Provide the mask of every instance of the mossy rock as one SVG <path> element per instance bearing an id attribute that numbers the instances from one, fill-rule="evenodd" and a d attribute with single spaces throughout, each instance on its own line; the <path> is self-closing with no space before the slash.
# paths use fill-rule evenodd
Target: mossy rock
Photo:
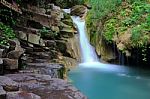
<path id="1" fill-rule="evenodd" d="M 75 5 L 77 6 L 73 6 L 71 9 L 71 15 L 74 16 L 78 16 L 82 17 L 87 11 L 87 7 L 83 5 Z"/>

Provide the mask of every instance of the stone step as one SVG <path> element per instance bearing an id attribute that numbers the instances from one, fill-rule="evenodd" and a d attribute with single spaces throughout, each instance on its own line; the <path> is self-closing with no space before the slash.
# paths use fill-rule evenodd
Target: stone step
<path id="1" fill-rule="evenodd" d="M 38 46 L 40 47 L 34 47 L 36 46 L 32 47 L 26 45 L 22 45 L 22 48 L 24 48 L 27 54 L 29 51 L 29 53 L 34 52 L 45 52 L 50 50 L 50 48 L 46 47 Z"/>
<path id="2" fill-rule="evenodd" d="M 23 62 L 24 63 L 28 62 L 35 63 L 50 63 L 52 61 L 49 59 L 39 59 L 32 57 L 25 57 L 27 56 L 21 58 Z"/>
<path id="3" fill-rule="evenodd" d="M 52 69 L 60 69 L 64 66 L 62 64 L 54 63 L 26 63 L 29 68 L 32 67 L 38 68 L 41 67 L 48 67 Z"/>
<path id="4" fill-rule="evenodd" d="M 51 53 L 52 54 L 51 52 L 28 52 L 27 55 L 28 53 L 29 57 L 32 57 L 36 59 L 51 59 L 52 57 Z"/>
<path id="5" fill-rule="evenodd" d="M 41 35 L 37 32 L 39 32 L 39 29 L 29 27 L 18 25 L 15 27 L 16 32 L 17 31 L 22 31 L 27 34 L 31 33 L 34 34 Z"/>
<path id="6" fill-rule="evenodd" d="M 73 21 L 71 19 L 70 17 L 70 19 L 66 19 L 62 20 L 63 23 L 70 26 L 73 26 Z"/>
<path id="7" fill-rule="evenodd" d="M 63 22 L 61 22 L 60 25 L 61 27 L 72 28 L 73 26 L 74 25 L 69 25 Z"/>
<path id="8" fill-rule="evenodd" d="M 53 78 L 63 78 L 63 76 L 64 66 L 62 64 L 50 63 L 26 63 L 27 66 L 26 66 L 25 70 L 19 72 L 22 73 L 29 73 L 42 74 L 49 75 Z"/>

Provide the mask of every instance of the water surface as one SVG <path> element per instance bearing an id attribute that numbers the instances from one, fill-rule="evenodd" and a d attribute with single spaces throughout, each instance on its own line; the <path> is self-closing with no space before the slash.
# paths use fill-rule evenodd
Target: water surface
<path id="1" fill-rule="evenodd" d="M 89 98 L 87 99 L 150 99 L 150 72 L 148 71 L 140 70 L 136 69 L 124 68 L 126 67 L 121 68 L 120 66 L 114 65 L 114 68 L 113 65 L 101 64 L 94 66 L 95 65 L 90 64 L 89 65 L 84 67 L 84 64 L 82 64 L 75 69 L 70 71 L 69 76 L 70 79 L 73 85 L 74 85 L 83 93 Z"/>

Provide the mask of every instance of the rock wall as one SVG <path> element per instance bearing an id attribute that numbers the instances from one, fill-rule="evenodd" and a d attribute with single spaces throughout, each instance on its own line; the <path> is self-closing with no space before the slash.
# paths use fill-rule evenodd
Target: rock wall
<path id="1" fill-rule="evenodd" d="M 18 21 L 15 27 L 15 31 L 17 36 L 16 40 L 9 40 L 9 46 L 0 46 L 0 74 L 6 74 L 0 77 L 0 99 L 58 99 L 87 99 L 87 97 L 85 96 L 77 89 L 64 80 L 61 80 L 67 78 L 66 74 L 69 68 L 76 66 L 80 59 L 78 36 L 75 29 L 74 29 L 72 21 L 69 15 L 64 12 L 61 8 L 50 3 L 52 1 L 43 0 L 48 2 L 47 6 L 43 6 L 43 2 L 39 3 L 32 1 L 24 0 L 24 5 L 21 9 L 23 14 L 16 18 Z"/>
<path id="2" fill-rule="evenodd" d="M 19 20 L 19 23 L 17 23 L 16 28 L 17 35 L 21 43 L 21 46 L 26 49 L 26 53 L 28 54 L 32 48 L 33 51 L 35 48 L 43 50 L 40 52 L 49 52 L 49 56 L 48 58 L 50 62 L 60 62 L 65 61 L 66 57 L 71 58 L 75 61 L 76 61 L 80 59 L 79 48 L 78 43 L 76 39 L 76 34 L 77 36 L 75 29 L 74 29 L 72 21 L 69 15 L 63 11 L 60 7 L 56 6 L 53 4 L 49 4 L 45 7 L 40 7 L 27 4 L 26 8 L 22 8 L 22 11 L 23 13 L 18 20 Z M 72 66 L 75 66 L 77 64 L 72 64 Z"/>

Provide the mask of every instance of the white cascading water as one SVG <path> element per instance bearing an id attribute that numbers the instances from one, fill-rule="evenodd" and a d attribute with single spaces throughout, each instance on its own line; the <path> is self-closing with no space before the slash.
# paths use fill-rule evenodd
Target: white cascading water
<path id="1" fill-rule="evenodd" d="M 71 16 L 71 17 L 73 21 L 77 27 L 79 34 L 80 45 L 81 53 L 81 59 L 82 63 L 88 63 L 91 62 L 89 63 L 94 62 L 98 62 L 98 58 L 94 49 L 90 44 L 88 38 L 87 37 L 85 24 L 85 20 L 84 20 L 77 16 Z"/>
<path id="2" fill-rule="evenodd" d="M 77 16 L 71 16 L 71 17 L 73 21 L 77 27 L 79 34 L 80 45 L 81 55 L 81 62 L 83 62 L 79 64 L 80 67 L 93 68 L 100 68 L 104 70 L 113 71 L 123 71 L 125 70 L 124 67 L 118 66 L 119 65 L 106 64 L 99 62 L 99 60 L 95 51 L 93 47 L 94 46 L 91 46 L 89 41 L 87 37 L 85 24 L 85 20 L 84 20 Z"/>
<path id="3" fill-rule="evenodd" d="M 90 68 L 94 68 L 103 70 L 108 71 L 115 71 L 115 72 L 117 71 L 122 72 L 120 71 L 124 72 L 128 71 L 127 68 L 121 66 L 109 64 L 106 64 L 99 62 L 99 60 L 97 56 L 94 48 L 92 47 L 94 46 L 91 46 L 89 41 L 87 37 L 85 24 L 85 20 L 84 20 L 77 16 L 71 16 L 71 17 L 73 21 L 77 27 L 79 34 L 80 45 L 81 55 L 81 62 L 83 62 L 78 65 L 81 67 Z M 72 11 L 69 9 L 63 9 L 64 12 L 69 13 Z"/>

